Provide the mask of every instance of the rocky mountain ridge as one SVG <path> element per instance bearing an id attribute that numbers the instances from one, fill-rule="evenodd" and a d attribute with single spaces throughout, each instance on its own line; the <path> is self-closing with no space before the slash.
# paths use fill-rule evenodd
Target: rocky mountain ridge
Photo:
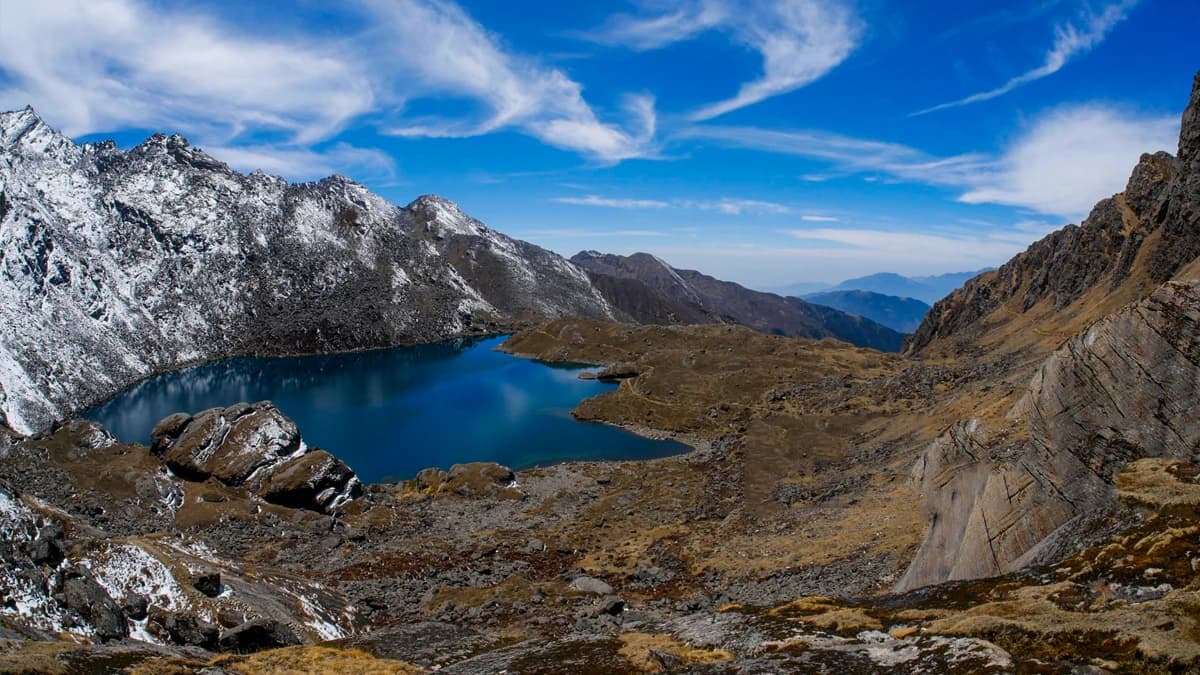
<path id="1" fill-rule="evenodd" d="M 885 351 L 897 351 L 904 338 L 900 333 L 866 318 L 800 299 L 756 291 L 691 270 L 677 269 L 648 253 L 634 253 L 627 257 L 584 250 L 572 257 L 572 261 L 587 271 L 590 278 L 610 304 L 639 323 L 672 325 L 678 324 L 727 323 L 743 325 L 765 333 L 817 339 L 831 337 L 855 344 Z"/>
<path id="2" fill-rule="evenodd" d="M 444 199 L 425 195 L 406 207 L 395 207 L 343 176 L 294 185 L 261 173 L 242 175 L 176 136 L 155 135 L 127 152 L 109 143 L 79 145 L 48 127 L 31 109 L 0 114 L 0 328 L 0 413 L 8 426 L 23 431 L 37 430 L 156 371 L 234 354 L 291 354 L 380 347 L 496 329 L 517 321 L 563 315 L 614 318 L 613 311 L 580 269 L 555 254 L 488 229 Z"/>

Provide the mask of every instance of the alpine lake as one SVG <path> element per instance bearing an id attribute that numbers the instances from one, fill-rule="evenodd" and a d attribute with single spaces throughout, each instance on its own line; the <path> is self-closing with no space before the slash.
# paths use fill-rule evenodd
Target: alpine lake
<path id="1" fill-rule="evenodd" d="M 386 482 L 408 479 L 425 467 L 447 468 L 454 463 L 489 461 L 520 469 L 574 460 L 642 460 L 684 453 L 690 448 L 672 440 L 652 440 L 617 427 L 575 420 L 569 411 L 582 400 L 616 387 L 613 383 L 578 378 L 582 371 L 598 369 L 576 364 L 548 364 L 512 356 L 495 349 L 506 337 L 459 339 L 424 345 L 331 355 L 261 358 L 233 358 L 155 376 L 133 386 L 82 415 L 100 422 L 124 442 L 149 443 L 151 431 L 160 419 L 177 412 L 192 412 L 244 402 L 270 400 L 297 423 L 307 445 L 325 449 L 345 461 L 364 482 Z"/>

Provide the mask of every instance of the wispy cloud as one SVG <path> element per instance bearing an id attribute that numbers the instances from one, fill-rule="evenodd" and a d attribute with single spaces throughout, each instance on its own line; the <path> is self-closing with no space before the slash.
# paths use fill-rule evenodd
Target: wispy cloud
<path id="1" fill-rule="evenodd" d="M 506 49 L 499 40 L 453 3 L 436 0 L 358 0 L 372 12 L 375 25 L 374 58 L 397 74 L 392 85 L 411 98 L 439 95 L 461 96 L 481 102 L 488 113 L 480 117 L 403 119 L 387 132 L 406 137 L 469 137 L 508 127 L 516 128 L 554 146 L 610 162 L 651 154 L 651 144 L 657 127 L 653 97 L 634 94 L 625 98 L 626 127 L 602 122 L 582 96 L 582 86 L 557 68 L 547 67 L 536 60 Z"/>
<path id="2" fill-rule="evenodd" d="M 574 33 L 579 37 L 601 44 L 622 47 L 638 51 L 648 51 L 693 38 L 703 32 L 722 26 L 731 20 L 732 8 L 728 3 L 715 0 L 694 0 L 690 2 L 681 2 L 662 13 L 654 13 L 653 8 L 641 14 L 620 13 L 610 16 L 603 25 L 594 30 Z"/>
<path id="3" fill-rule="evenodd" d="M 995 203 L 1027 208 L 1045 214 L 1072 220 L 1082 218 L 1096 201 L 1122 189 L 1141 152 L 1172 149 L 1178 137 L 1178 119 L 1173 116 L 1146 115 L 1098 104 L 1058 107 L 1036 118 L 1011 145 L 998 154 L 969 153 L 940 158 L 905 145 L 849 137 L 818 131 L 782 131 L 730 126 L 695 126 L 677 133 L 676 139 L 702 139 L 732 146 L 793 155 L 823 162 L 844 174 L 865 174 L 864 180 L 879 181 L 879 174 L 895 179 L 960 189 L 959 200 L 968 203 Z"/>
<path id="4" fill-rule="evenodd" d="M 559 203 L 587 206 L 626 209 L 658 209 L 670 206 L 668 202 L 650 199 L 607 198 L 595 195 L 588 195 L 580 197 L 559 197 L 552 200 Z"/>
<path id="5" fill-rule="evenodd" d="M 911 114 L 917 116 L 992 99 L 1002 96 L 1027 83 L 1044 78 L 1059 71 L 1073 58 L 1089 51 L 1101 43 L 1115 26 L 1124 20 L 1139 0 L 1122 0 L 1108 5 L 1098 13 L 1086 12 L 1077 23 L 1062 24 L 1056 27 L 1054 42 L 1040 66 L 1012 78 L 998 87 L 959 99 L 936 105 Z"/>
<path id="6" fill-rule="evenodd" d="M 603 197 L 598 195 L 555 197 L 553 202 L 584 206 L 626 209 L 661 209 L 669 207 L 684 209 L 693 209 L 718 212 L 729 215 L 740 215 L 748 213 L 785 214 L 793 212 L 791 208 L 783 204 L 760 200 L 736 198 L 724 198 L 712 200 L 675 199 L 671 200 Z"/>
<path id="7" fill-rule="evenodd" d="M 655 230 L 635 229 L 621 229 L 613 230 L 578 228 L 560 228 L 556 229 L 539 229 L 523 232 L 521 236 L 540 239 L 564 239 L 569 240 L 577 238 L 616 238 L 639 237 L 659 237 L 666 236 L 665 232 Z"/>
<path id="8" fill-rule="evenodd" d="M 64 0 L 56 2 L 5 3 L 0 27 L 0 68 L 8 77 L 0 96 L 5 105 L 33 103 L 71 135 L 131 127 L 160 127 L 183 130 L 211 141 L 230 140 L 250 129 L 284 133 L 288 141 L 303 144 L 326 138 L 343 128 L 350 119 L 371 109 L 376 101 L 376 91 L 364 65 L 319 40 L 302 37 L 285 40 L 269 40 L 243 34 L 200 14 L 163 11 L 135 0 Z"/>
<path id="9" fill-rule="evenodd" d="M 805 86 L 820 78 L 847 59 L 858 45 L 863 31 L 861 21 L 847 4 L 839 0 L 788 0 L 749 2 L 735 2 L 731 0 L 693 0 L 663 11 L 659 2 L 639 14 L 617 14 L 595 31 L 582 34 L 585 38 L 604 44 L 621 46 L 640 51 L 655 49 L 692 38 L 709 30 L 728 32 L 733 40 L 758 52 L 763 59 L 763 72 L 757 79 L 744 83 L 733 97 L 701 107 L 689 116 L 695 121 L 707 120 Z"/>
<path id="10" fill-rule="evenodd" d="M 1075 219 L 1082 218 L 1096 201 L 1123 189 L 1131 170 L 1141 153 L 1173 149 L 1178 138 L 1180 120 L 1174 116 L 1140 116 L 1100 105 L 1086 105 L 1056 109 L 1042 117 L 983 172 L 972 176 L 965 186 L 970 188 L 958 198 L 965 203 L 992 203 L 1026 207 L 1042 213 L 1060 215 Z"/>
<path id="11" fill-rule="evenodd" d="M 801 221 L 812 222 L 839 222 L 839 218 L 830 216 L 811 214 L 806 214 L 801 216 Z"/>
<path id="12" fill-rule="evenodd" d="M 275 32 L 269 39 L 249 26 L 227 24 L 211 13 L 143 0 L 64 0 L 53 2 L 5 3 L 0 28 L 0 107 L 15 108 L 31 103 L 71 136 L 144 127 L 184 132 L 200 144 L 217 148 L 230 163 L 256 166 L 300 178 L 316 168 L 353 168 L 368 158 L 363 151 L 317 150 L 359 119 L 385 120 L 384 129 L 403 136 L 468 136 L 513 128 L 550 145 L 605 163 L 654 154 L 656 116 L 652 97 L 636 94 L 625 96 L 618 122 L 602 121 L 582 96 L 582 86 L 562 71 L 510 50 L 450 0 L 356 0 L 335 9 L 368 28 L 334 38 L 317 33 Z M 412 101 L 444 97 L 473 99 L 484 112 L 476 118 L 409 117 L 403 112 Z"/>
<path id="13" fill-rule="evenodd" d="M 703 200 L 697 201 L 685 200 L 678 203 L 685 208 L 693 208 L 702 210 L 715 211 L 729 215 L 741 215 L 747 213 L 783 214 L 791 213 L 792 209 L 785 205 L 774 202 L 750 199 L 724 198 L 716 200 Z"/>
<path id="14" fill-rule="evenodd" d="M 235 168 L 246 172 L 259 170 L 276 175 L 285 175 L 298 180 L 314 179 L 342 172 L 358 180 L 385 183 L 394 181 L 396 170 L 394 159 L 380 150 L 360 148 L 341 143 L 322 149 L 314 149 L 298 147 L 259 146 L 203 147 L 206 152 Z"/>

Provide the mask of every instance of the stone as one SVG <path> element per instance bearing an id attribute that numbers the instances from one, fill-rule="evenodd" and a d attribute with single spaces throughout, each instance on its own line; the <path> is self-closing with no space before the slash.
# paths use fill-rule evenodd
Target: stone
<path id="1" fill-rule="evenodd" d="M 267 501 L 285 506 L 328 513 L 362 494 L 362 485 L 351 468 L 325 451 L 306 447 L 294 422 L 268 401 L 252 404 L 240 403 L 223 408 L 215 408 L 189 416 L 180 412 L 162 420 L 153 433 L 154 452 L 162 456 L 169 468 L 185 479 L 201 481 L 211 477 L 230 487 L 244 486 Z"/>
<path id="2" fill-rule="evenodd" d="M 228 652 L 245 653 L 301 644 L 301 640 L 290 627 L 278 621 L 265 619 L 254 619 L 221 633 L 219 641 L 219 650 Z"/>
<path id="3" fill-rule="evenodd" d="M 350 500 L 362 495 L 362 486 L 353 471 L 345 463 L 323 450 L 315 449 L 307 453 L 273 466 L 251 487 L 255 492 L 268 501 L 285 506 L 308 509 L 328 513 Z"/>
<path id="4" fill-rule="evenodd" d="M 151 608 L 148 617 L 148 630 L 165 637 L 172 643 L 185 646 L 192 646 L 212 650 L 217 647 L 220 632 L 218 627 L 203 620 L 189 612 L 171 612 L 158 608 Z"/>
<path id="5" fill-rule="evenodd" d="M 175 413 L 159 421 L 151 433 L 151 451 L 161 455 L 171 445 L 192 419 L 192 415 L 185 413 Z"/>
<path id="6" fill-rule="evenodd" d="M 121 599 L 121 606 L 126 615 L 131 619 L 137 621 L 147 618 L 149 607 L 149 598 L 143 594 L 135 593 L 128 593 Z"/>
<path id="7" fill-rule="evenodd" d="M 77 614 L 93 628 L 97 638 L 103 641 L 122 639 L 128 636 L 125 616 L 121 609 L 109 594 L 96 581 L 89 570 L 81 565 L 75 565 L 63 572 L 57 594 L 64 606 Z"/>
<path id="8" fill-rule="evenodd" d="M 1015 429 L 1028 429 L 1022 439 L 1011 429 L 987 430 L 973 420 L 958 423 L 933 442 L 914 468 L 914 478 L 925 497 L 930 523 L 922 545 L 896 590 L 907 590 L 930 584 L 1004 574 L 1028 565 L 1050 563 L 1086 546 L 1096 524 L 1118 507 L 1114 485 L 1116 474 L 1127 462 L 1142 458 L 1190 458 L 1200 441 L 1200 373 L 1200 281 L 1165 283 L 1149 297 L 1111 315 L 1065 343 L 1044 362 L 1008 416 Z"/>
<path id="9" fill-rule="evenodd" d="M 222 588 L 220 571 L 209 569 L 192 572 L 191 579 L 192 585 L 203 594 L 208 597 L 217 597 L 221 592 Z"/>
<path id="10" fill-rule="evenodd" d="M 588 576 L 581 576 L 572 580 L 569 585 L 569 589 L 579 592 L 587 593 L 604 596 L 613 594 L 613 588 L 605 582 L 599 579 Z"/>

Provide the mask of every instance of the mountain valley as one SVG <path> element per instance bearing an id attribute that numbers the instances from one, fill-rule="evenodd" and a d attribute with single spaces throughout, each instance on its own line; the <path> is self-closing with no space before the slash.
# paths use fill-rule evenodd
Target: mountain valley
<path id="1" fill-rule="evenodd" d="M 1098 203 L 1086 219 L 1050 234 L 995 270 L 943 282 L 963 285 L 936 302 L 909 336 L 860 316 L 677 269 L 648 254 L 617 256 L 585 251 L 569 259 L 493 231 L 437 196 L 394 207 L 346 178 L 292 185 L 263 174 L 240 175 L 175 136 L 155 136 L 130 151 L 69 141 L 27 110 L 0 115 L 0 533 L 0 670 L 46 672 L 543 672 L 1189 672 L 1200 665 L 1200 78 L 1195 76 L 1176 152 L 1142 155 L 1124 191 Z M 598 365 L 594 377 L 617 386 L 574 407 L 571 416 L 689 445 L 688 454 L 638 462 L 570 462 L 519 470 L 480 461 L 424 470 L 407 481 L 364 484 L 343 459 L 304 442 L 304 430 L 272 402 L 244 402 L 168 415 L 154 428 L 149 445 L 130 443 L 75 413 L 152 374 L 225 356 L 325 353 L 510 332 L 500 350 L 542 362 Z"/>

